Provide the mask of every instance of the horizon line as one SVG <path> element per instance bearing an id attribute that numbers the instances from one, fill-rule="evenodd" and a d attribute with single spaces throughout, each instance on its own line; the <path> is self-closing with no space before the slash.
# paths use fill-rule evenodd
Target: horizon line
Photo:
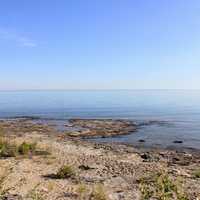
<path id="1" fill-rule="evenodd" d="M 177 91 L 189 91 L 200 90 L 200 89 L 188 88 L 172 89 L 164 89 L 166 88 L 160 89 L 137 89 L 139 88 L 133 89 L 118 89 L 114 88 L 116 89 L 0 89 L 0 92 L 18 92 L 22 91 L 20 92 L 37 91 L 140 91 L 138 90 L 143 91 L 141 90 L 146 91 L 162 91 L 160 90 L 164 91 L 168 91 L 170 90 Z"/>

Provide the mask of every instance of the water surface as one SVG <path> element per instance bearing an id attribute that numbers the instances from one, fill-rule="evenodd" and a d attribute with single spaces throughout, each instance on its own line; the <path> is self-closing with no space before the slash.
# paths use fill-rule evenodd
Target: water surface
<path id="1" fill-rule="evenodd" d="M 140 145 L 160 146 L 164 147 L 173 145 L 180 146 L 198 148 L 200 149 L 200 90 L 122 90 L 114 91 L 110 90 L 106 91 L 101 91 L 24 91 L 0 92 L 0 117 L 33 116 L 54 120 L 63 120 L 76 117 L 81 118 L 115 118 L 128 119 L 140 122 L 151 120 L 156 120 L 166 122 L 143 127 L 138 130 L 138 132 L 129 135 L 111 138 L 101 139 L 101 141 L 118 142 L 123 142 Z M 173 144 L 173 140 L 182 140 L 184 144 Z M 137 141 L 143 138 L 146 142 L 142 145 Z"/>

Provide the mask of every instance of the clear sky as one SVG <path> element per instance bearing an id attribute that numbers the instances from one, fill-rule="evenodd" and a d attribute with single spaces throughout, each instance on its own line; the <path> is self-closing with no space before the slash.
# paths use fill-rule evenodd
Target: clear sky
<path id="1" fill-rule="evenodd" d="M 0 0 L 0 90 L 15 89 L 200 89 L 200 0 L 195 0 Z"/>

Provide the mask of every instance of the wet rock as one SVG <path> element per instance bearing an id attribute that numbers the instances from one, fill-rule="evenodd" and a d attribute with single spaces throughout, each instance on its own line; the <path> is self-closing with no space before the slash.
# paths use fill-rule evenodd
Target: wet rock
<path id="1" fill-rule="evenodd" d="M 147 121 L 141 122 L 137 125 L 142 126 L 148 126 L 155 125 L 164 126 L 168 125 L 169 126 L 170 125 L 169 122 L 156 120 L 151 120 Z"/>
<path id="2" fill-rule="evenodd" d="M 87 170 L 96 169 L 87 165 L 81 165 L 80 164 L 79 169 L 83 170 Z"/>
<path id="3" fill-rule="evenodd" d="M 143 160 L 143 162 L 157 162 L 161 159 L 160 158 L 158 154 L 155 154 L 150 152 L 146 152 L 140 155 L 140 156 Z"/>
<path id="4" fill-rule="evenodd" d="M 168 155 L 169 157 L 169 163 L 183 166 L 188 166 L 191 162 L 195 162 L 192 160 L 194 160 L 193 156 L 191 154 L 183 153 L 175 153 L 173 152 L 172 154 Z"/>
<path id="5" fill-rule="evenodd" d="M 145 153 L 140 155 L 142 159 L 146 160 L 150 160 L 151 158 L 150 154 L 149 153 Z"/>
<path id="6" fill-rule="evenodd" d="M 141 143 L 147 142 L 145 140 L 141 139 L 137 141 Z"/>
<path id="7" fill-rule="evenodd" d="M 174 141 L 173 142 L 173 143 L 178 144 L 180 144 L 184 142 L 180 140 L 176 140 Z"/>
<path id="8" fill-rule="evenodd" d="M 69 134 L 72 137 L 108 137 L 112 136 L 123 135 L 128 134 L 137 130 L 137 126 L 134 122 L 126 120 L 122 120 L 104 119 L 70 119 L 69 122 L 71 125 L 72 126 L 78 129 L 80 129 L 80 131 L 75 131 Z"/>

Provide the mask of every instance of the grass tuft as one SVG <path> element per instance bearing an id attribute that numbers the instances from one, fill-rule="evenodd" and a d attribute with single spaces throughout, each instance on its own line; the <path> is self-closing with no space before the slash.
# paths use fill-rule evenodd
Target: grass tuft
<path id="1" fill-rule="evenodd" d="M 150 176 L 142 178 L 140 181 L 140 186 L 139 186 L 141 194 L 141 200 L 148 200 L 152 198 L 160 200 L 171 200 L 175 199 L 180 200 L 187 200 L 189 199 L 183 189 L 181 185 L 177 182 L 172 180 L 167 173 L 160 173 L 156 174 L 151 174 Z"/>
<path id="2" fill-rule="evenodd" d="M 90 199 L 91 200 L 108 200 L 108 197 L 105 192 L 104 187 L 100 184 L 99 184 L 95 186 L 91 194 Z"/>
<path id="3" fill-rule="evenodd" d="M 25 156 L 26 155 L 45 155 L 45 156 L 50 154 L 49 152 L 45 151 L 37 150 L 37 145 L 36 143 L 32 143 L 24 142 L 18 145 L 16 143 L 12 142 L 7 139 L 2 134 L 0 130 L 0 158 L 17 157 L 15 156 L 21 155 Z"/>
<path id="4" fill-rule="evenodd" d="M 80 184 L 79 184 L 76 190 L 77 193 L 80 200 L 86 199 L 87 194 L 89 193 L 89 189 L 88 189 L 87 185 L 86 185 L 82 183 Z"/>
<path id="5" fill-rule="evenodd" d="M 18 152 L 17 145 L 14 143 L 9 142 L 5 139 L 1 137 L 0 140 L 0 158 L 3 157 L 7 158 L 8 157 L 14 157 L 16 156 Z"/>
<path id="6" fill-rule="evenodd" d="M 75 177 L 76 174 L 74 168 L 72 166 L 68 165 L 65 165 L 61 167 L 56 174 L 55 177 L 61 179 L 71 178 Z"/>
<path id="7" fill-rule="evenodd" d="M 18 150 L 19 154 L 24 155 L 30 154 L 34 154 L 36 150 L 36 143 L 29 143 L 23 142 L 18 148 Z"/>
<path id="8" fill-rule="evenodd" d="M 44 200 L 44 199 L 40 193 L 41 192 L 37 191 L 37 189 L 39 186 L 39 184 L 37 185 L 30 191 L 29 192 L 27 195 L 27 198 L 33 200 Z"/>

